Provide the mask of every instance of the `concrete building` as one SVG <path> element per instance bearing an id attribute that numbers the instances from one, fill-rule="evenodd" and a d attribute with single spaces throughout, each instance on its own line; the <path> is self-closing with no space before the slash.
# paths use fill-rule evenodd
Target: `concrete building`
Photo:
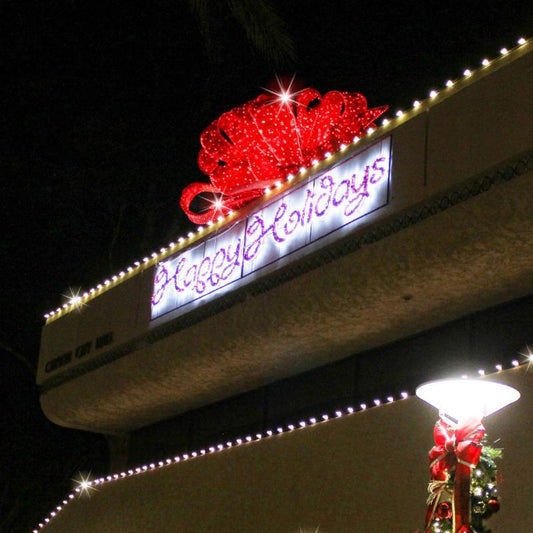
<path id="1" fill-rule="evenodd" d="M 89 499 L 74 499 L 43 523 L 46 531 L 315 532 L 413 531 L 424 524 L 428 455 L 436 413 L 411 395 L 417 385 L 427 380 L 484 370 L 488 379 L 512 384 L 522 393 L 522 400 L 486 421 L 490 438 L 502 438 L 504 445 L 502 511 L 490 520 L 495 531 L 523 532 L 533 520 L 528 483 L 533 477 L 533 459 L 529 444 L 533 381 L 527 370 L 528 345 L 533 348 L 533 213 L 533 53 L 528 41 L 427 98 L 359 141 L 321 161 L 242 210 L 132 266 L 65 307 L 50 313 L 43 331 L 38 374 L 42 408 L 49 419 L 64 426 L 112 435 L 114 470 Z M 359 176 L 353 198 L 345 176 Z"/>

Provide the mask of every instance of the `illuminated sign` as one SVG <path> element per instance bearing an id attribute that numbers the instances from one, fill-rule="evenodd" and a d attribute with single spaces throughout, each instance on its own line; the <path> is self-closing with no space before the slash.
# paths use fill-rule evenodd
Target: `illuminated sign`
<path id="1" fill-rule="evenodd" d="M 274 265 L 283 258 L 293 255 L 299 257 L 309 249 L 311 244 L 348 226 L 352 228 L 366 215 L 385 205 L 388 201 L 391 141 L 388 137 L 320 174 L 276 197 L 243 220 L 237 222 L 224 232 L 215 234 L 201 243 L 158 264 L 155 274 L 152 301 L 152 320 L 181 307 L 185 313 L 189 304 L 220 294 L 235 284 L 240 285 L 254 278 L 269 265 Z"/>

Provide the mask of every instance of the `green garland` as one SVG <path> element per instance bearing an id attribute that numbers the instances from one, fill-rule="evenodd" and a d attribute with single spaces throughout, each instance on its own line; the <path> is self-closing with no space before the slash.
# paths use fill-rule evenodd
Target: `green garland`
<path id="1" fill-rule="evenodd" d="M 499 510 L 499 505 L 497 483 L 497 469 L 496 460 L 501 458 L 503 450 L 499 448 L 494 448 L 486 444 L 485 437 L 482 442 L 483 446 L 481 455 L 478 465 L 472 472 L 470 488 L 471 516 L 471 528 L 474 533 L 491 533 L 491 530 L 485 527 L 484 521 Z M 441 501 L 436 508 L 435 515 L 428 531 L 432 533 L 453 533 L 453 525 L 452 506 L 451 501 Z M 453 495 L 455 471 L 452 471 L 445 487 L 447 493 Z"/>

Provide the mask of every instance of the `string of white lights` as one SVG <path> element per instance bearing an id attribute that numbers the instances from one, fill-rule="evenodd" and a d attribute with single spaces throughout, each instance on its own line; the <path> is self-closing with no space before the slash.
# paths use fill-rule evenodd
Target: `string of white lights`
<path id="1" fill-rule="evenodd" d="M 195 232 L 191 232 L 162 248 L 158 252 L 154 252 L 100 283 L 85 292 L 68 295 L 69 300 L 59 307 L 43 315 L 47 323 L 81 307 L 89 301 L 111 288 L 150 267 L 170 255 L 189 246 L 210 233 L 218 230 L 236 217 L 236 213 L 231 211 L 225 216 L 220 216 L 217 221 L 208 223 L 207 227 L 198 226 Z M 441 91 L 434 89 L 429 92 L 428 99 L 414 101 L 410 110 L 397 110 L 394 118 L 384 118 L 381 126 L 376 129 L 369 128 L 366 132 L 366 138 L 374 139 L 376 135 L 389 133 L 389 131 L 417 115 L 420 111 L 428 109 L 446 97 L 470 84 L 476 77 L 501 64 L 515 57 L 516 53 L 531 43 L 531 39 L 521 37 L 517 40 L 517 44 L 513 49 L 501 48 L 499 56 L 491 60 L 487 58 L 482 59 L 481 65 L 477 70 L 465 69 L 462 77 L 455 80 L 449 79 L 445 82 L 444 87 Z M 322 161 L 314 160 L 310 168 L 301 168 L 297 176 L 290 174 L 286 177 L 284 182 L 278 181 L 273 188 L 265 190 L 265 194 L 269 194 L 274 190 L 279 191 L 296 178 L 300 181 L 324 166 L 332 164 L 345 155 L 346 149 L 352 149 L 362 140 L 356 136 L 350 146 L 344 144 L 339 151 L 334 154 L 326 152 Z"/>
<path id="2" fill-rule="evenodd" d="M 152 462 L 92 480 L 82 476 L 76 488 L 64 498 L 62 502 L 43 519 L 33 531 L 33 533 L 38 533 L 72 501 L 77 497 L 105 484 L 129 477 L 139 475 L 152 470 L 187 461 L 207 455 L 220 452 L 227 449 L 259 441 L 286 433 L 302 430 L 308 427 L 325 423 L 334 419 L 355 414 L 360 412 L 405 400 L 411 396 L 410 392 L 402 391 L 397 398 L 391 395 L 387 396 L 383 399 L 375 398 L 367 403 L 360 403 L 358 407 L 350 406 L 307 419 L 303 419 L 296 423 L 276 426 L 261 433 L 251 434 L 221 443 L 214 444 L 204 448 L 161 460 Z M 533 364 L 533 352 L 526 346 L 527 353 L 522 354 L 523 360 L 513 359 L 506 365 L 499 363 L 494 366 L 494 370 L 478 369 L 477 374 L 483 377 L 497 374 L 505 370 L 510 370 Z M 468 375 L 462 375 L 461 378 L 468 379 Z"/>

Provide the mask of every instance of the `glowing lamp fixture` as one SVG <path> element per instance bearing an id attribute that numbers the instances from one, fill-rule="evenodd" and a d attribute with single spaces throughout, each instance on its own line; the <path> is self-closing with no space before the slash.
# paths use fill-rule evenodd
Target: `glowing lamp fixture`
<path id="1" fill-rule="evenodd" d="M 499 383 L 477 379 L 447 379 L 430 382 L 419 386 L 416 391 L 417 396 L 439 410 L 440 418 L 435 425 L 434 432 L 435 444 L 429 453 L 430 481 L 428 487 L 429 496 L 425 524 L 425 533 L 473 533 L 477 531 L 487 531 L 482 522 L 499 509 L 496 485 L 496 469 L 493 461 L 487 461 L 487 457 L 495 457 L 496 450 L 484 450 L 485 429 L 481 423 L 483 418 L 518 400 L 521 394 L 512 387 Z"/>
<path id="2" fill-rule="evenodd" d="M 416 391 L 417 396 L 439 410 L 440 414 L 447 417 L 451 417 L 457 421 L 462 421 L 473 416 L 480 420 L 518 400 L 521 394 L 512 387 L 499 383 L 484 380 L 466 379 L 446 379 L 429 382 L 418 387 Z"/>

